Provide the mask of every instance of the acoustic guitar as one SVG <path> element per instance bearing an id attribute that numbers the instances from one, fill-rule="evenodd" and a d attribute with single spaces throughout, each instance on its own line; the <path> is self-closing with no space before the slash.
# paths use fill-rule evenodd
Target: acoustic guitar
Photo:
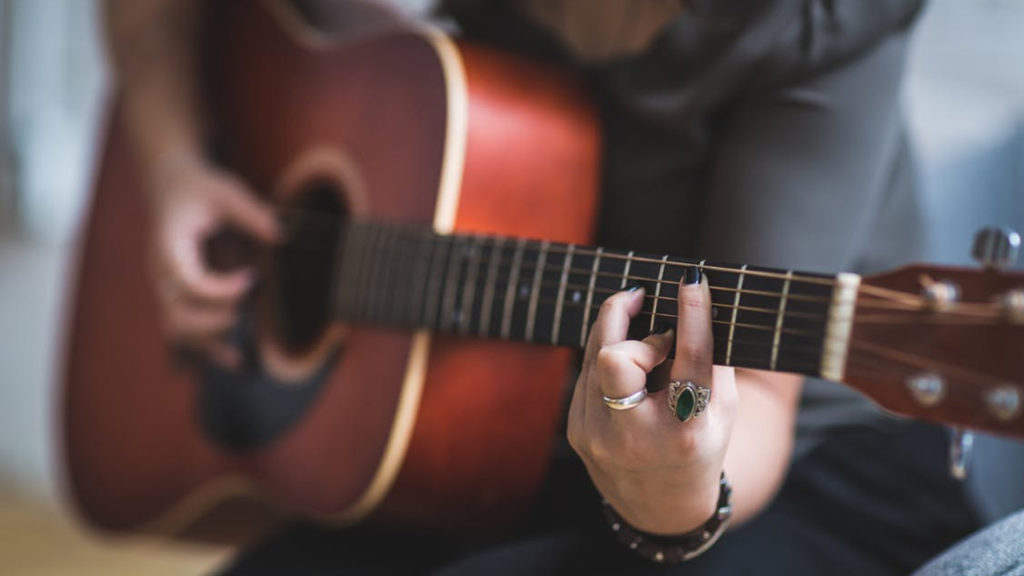
<path id="1" fill-rule="evenodd" d="M 329 37 L 306 25 L 284 2 L 223 1 L 226 21 L 211 41 L 210 100 L 216 112 L 218 157 L 279 206 L 289 239 L 260 262 L 265 274 L 234 337 L 247 353 L 246 368 L 237 374 L 182 364 L 162 339 L 145 260 L 149 225 L 138 173 L 117 112 L 112 117 L 81 255 L 68 344 L 62 412 L 65 465 L 69 491 L 84 519 L 103 530 L 214 533 L 218 518 L 237 517 L 245 525 L 267 510 L 346 523 L 364 520 L 454 527 L 499 522 L 522 510 L 543 477 L 566 394 L 574 350 L 583 346 L 602 300 L 634 283 L 646 287 L 644 310 L 633 325 L 638 335 L 676 317 L 675 286 L 686 267 L 700 266 L 710 282 L 717 364 L 791 372 L 844 382 L 898 414 L 1024 438 L 1024 290 L 1024 274 L 918 265 L 874 277 L 812 274 L 591 247 L 600 154 L 598 124 L 581 87 L 561 72 L 426 30 L 385 26 Z"/>

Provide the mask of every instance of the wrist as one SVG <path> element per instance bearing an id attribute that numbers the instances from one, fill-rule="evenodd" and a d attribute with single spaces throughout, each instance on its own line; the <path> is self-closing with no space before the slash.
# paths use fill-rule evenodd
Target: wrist
<path id="1" fill-rule="evenodd" d="M 642 556 L 656 562 L 676 563 L 688 560 L 701 554 L 712 546 L 725 530 L 732 516 L 731 495 L 731 487 L 722 472 L 718 485 L 718 495 L 713 512 L 700 524 L 695 528 L 682 533 L 669 534 L 653 533 L 639 529 L 627 522 L 606 499 L 603 503 L 604 515 L 617 540 L 621 543 Z"/>
<path id="2" fill-rule="evenodd" d="M 713 473 L 705 478 L 690 478 L 681 483 L 678 478 L 658 481 L 645 474 L 624 485 L 621 478 L 617 485 L 612 485 L 608 491 L 602 490 L 605 499 L 627 523 L 639 530 L 650 534 L 670 536 L 689 532 L 703 525 L 712 514 L 716 512 L 721 492 L 721 473 Z"/>

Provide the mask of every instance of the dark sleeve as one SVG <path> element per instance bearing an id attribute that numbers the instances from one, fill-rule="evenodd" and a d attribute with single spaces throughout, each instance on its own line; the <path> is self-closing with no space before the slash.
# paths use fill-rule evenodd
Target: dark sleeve
<path id="1" fill-rule="evenodd" d="M 744 95 L 725 110 L 723 127 L 711 147 L 711 168 L 701 253 L 717 259 L 823 271 L 850 270 L 863 255 L 861 250 L 878 230 L 883 211 L 897 209 L 905 211 L 906 229 L 894 233 L 908 235 L 904 243 L 897 237 L 889 245 L 917 246 L 916 208 L 912 200 L 913 188 L 907 178 L 897 178 L 905 159 L 899 97 L 907 34 L 896 32 L 859 57 L 829 71 L 784 88 Z"/>

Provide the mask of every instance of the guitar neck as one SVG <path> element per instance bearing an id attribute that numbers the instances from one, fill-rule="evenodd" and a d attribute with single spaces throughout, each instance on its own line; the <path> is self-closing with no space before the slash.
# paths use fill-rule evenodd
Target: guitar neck
<path id="1" fill-rule="evenodd" d="M 711 290 L 715 364 L 791 372 L 841 381 L 859 277 L 851 274 L 823 275 L 581 246 L 497 236 L 441 235 L 419 228 L 360 222 L 346 226 L 334 293 L 336 314 L 346 322 L 381 324 L 482 338 L 491 338 L 583 348 L 602 301 L 618 291 L 637 285 L 646 289 L 642 311 L 631 324 L 630 337 L 642 337 L 666 323 L 674 325 L 677 317 L 677 285 L 687 267 L 700 266 Z"/>

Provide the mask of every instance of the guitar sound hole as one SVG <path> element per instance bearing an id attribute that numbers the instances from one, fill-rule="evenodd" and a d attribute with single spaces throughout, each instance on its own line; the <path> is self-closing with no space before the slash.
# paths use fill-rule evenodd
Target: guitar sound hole
<path id="1" fill-rule="evenodd" d="M 332 318 L 332 277 L 339 247 L 341 227 L 348 216 L 348 210 L 343 201 L 342 191 L 336 182 L 328 180 L 313 180 L 303 186 L 285 212 L 286 241 L 278 248 L 275 271 L 277 337 L 284 350 L 291 353 L 301 353 L 316 345 Z"/>

